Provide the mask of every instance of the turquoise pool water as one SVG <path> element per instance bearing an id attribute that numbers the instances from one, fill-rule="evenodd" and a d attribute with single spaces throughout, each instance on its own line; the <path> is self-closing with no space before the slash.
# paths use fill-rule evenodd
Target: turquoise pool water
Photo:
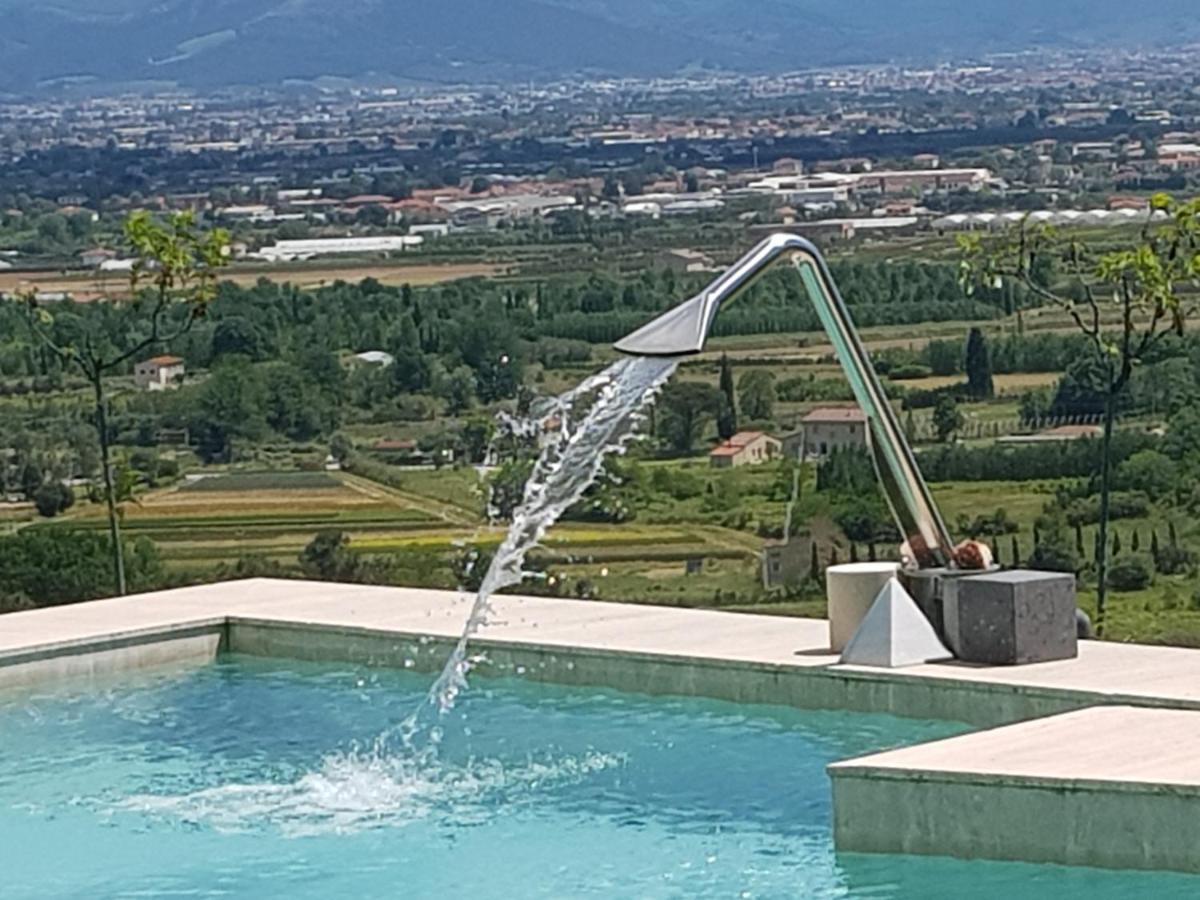
<path id="1" fill-rule="evenodd" d="M 228 897 L 281 898 L 855 897 L 859 898 L 1200 897 L 1200 879 L 1164 874 L 1128 873 L 921 858 L 837 856 L 831 847 L 829 787 L 822 768 L 833 759 L 952 733 L 957 726 L 848 713 L 814 712 L 479 680 L 448 719 L 438 761 L 415 765 L 402 756 L 375 757 L 373 738 L 410 712 L 429 686 L 426 675 L 235 659 L 205 668 L 129 677 L 109 685 L 0 697 L 0 898 Z"/>

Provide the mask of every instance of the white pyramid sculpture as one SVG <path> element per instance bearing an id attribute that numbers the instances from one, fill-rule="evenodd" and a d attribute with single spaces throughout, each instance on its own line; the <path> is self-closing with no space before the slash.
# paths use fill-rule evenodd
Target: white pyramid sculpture
<path id="1" fill-rule="evenodd" d="M 931 624 L 898 580 L 892 577 L 882 588 L 856 631 L 844 649 L 840 661 L 846 664 L 894 668 L 950 659 L 954 657 L 940 640 Z"/>

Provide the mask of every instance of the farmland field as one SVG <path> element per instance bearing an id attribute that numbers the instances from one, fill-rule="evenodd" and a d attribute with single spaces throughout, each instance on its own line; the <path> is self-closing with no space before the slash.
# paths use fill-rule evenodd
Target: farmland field
<path id="1" fill-rule="evenodd" d="M 1015 396 L 1032 389 L 1054 386 L 1061 376 L 1060 373 L 1013 373 L 997 374 L 992 377 L 997 396 Z M 933 390 L 963 383 L 963 375 L 946 375 L 904 380 L 897 383 L 905 388 L 915 390 Z"/>
<path id="2" fill-rule="evenodd" d="M 342 482 L 326 472 L 265 472 L 236 472 L 199 478 L 186 482 L 179 490 L 186 492 L 225 492 L 319 490 L 336 490 L 342 487 Z"/>
<path id="3" fill-rule="evenodd" d="M 395 265 L 375 263 L 361 263 L 338 265 L 326 262 L 317 265 L 237 266 L 222 272 L 221 279 L 243 286 L 251 286 L 261 279 L 291 283 L 303 288 L 315 288 L 338 281 L 357 282 L 369 277 L 387 285 L 410 284 L 416 286 L 430 285 L 468 277 L 492 277 L 504 273 L 504 267 L 488 263 L 466 263 Z M 32 288 L 48 292 L 69 292 L 89 299 L 101 294 L 119 295 L 129 288 L 126 273 L 65 274 L 57 271 L 1 271 L 0 276 L 0 291 L 14 291 Z"/>
<path id="4" fill-rule="evenodd" d="M 353 477 L 322 472 L 235 472 L 194 481 L 178 487 L 152 491 L 125 506 L 123 527 L 129 535 L 145 535 L 159 543 L 169 563 L 174 555 L 209 547 L 208 558 L 229 559 L 265 546 L 293 556 L 322 528 L 395 531 L 439 525 L 437 513 L 411 505 L 383 490 L 374 490 Z M 74 525 L 104 528 L 103 509 L 95 505 L 84 507 L 67 519 Z"/>

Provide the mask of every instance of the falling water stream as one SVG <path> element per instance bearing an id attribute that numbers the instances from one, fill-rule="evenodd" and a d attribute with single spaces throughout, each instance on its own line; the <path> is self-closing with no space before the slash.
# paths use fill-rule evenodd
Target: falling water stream
<path id="1" fill-rule="evenodd" d="M 677 366 L 677 357 L 628 357 L 620 360 L 572 390 L 541 405 L 529 420 L 509 423 L 524 435 L 541 434 L 542 446 L 506 535 L 485 573 L 461 635 L 443 669 L 416 710 L 364 748 L 330 754 L 313 770 L 293 781 L 233 784 L 177 795 L 140 795 L 129 798 L 121 807 L 188 821 L 203 821 L 219 829 L 240 830 L 265 824 L 292 833 L 353 830 L 385 824 L 403 824 L 443 810 L 459 818 L 493 795 L 575 780 L 621 763 L 610 754 L 598 753 L 522 761 L 472 760 L 467 766 L 440 758 L 441 721 L 467 685 L 467 677 L 477 659 L 469 655 L 469 641 L 490 621 L 493 594 L 524 580 L 524 560 L 558 518 L 579 499 L 598 476 L 609 454 L 622 452 L 634 436 L 656 394 Z"/>
<path id="2" fill-rule="evenodd" d="M 554 400 L 547 408 L 538 409 L 537 423 L 548 423 L 545 442 L 524 489 L 523 499 L 513 514 L 511 525 L 491 562 L 478 591 L 461 636 L 443 670 L 430 689 L 428 703 L 442 714 L 452 707 L 458 694 L 466 687 L 466 677 L 473 663 L 467 652 L 470 639 L 486 624 L 493 610 L 490 600 L 495 593 L 521 582 L 525 575 L 523 565 L 527 553 L 540 542 L 548 528 L 571 506 L 577 502 L 600 473 L 608 455 L 624 450 L 657 392 L 678 365 L 675 357 L 631 357 L 622 359 Z"/>

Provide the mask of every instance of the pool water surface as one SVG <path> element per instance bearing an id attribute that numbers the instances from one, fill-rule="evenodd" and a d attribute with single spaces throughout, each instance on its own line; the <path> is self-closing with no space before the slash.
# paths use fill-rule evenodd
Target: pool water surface
<path id="1" fill-rule="evenodd" d="M 436 756 L 376 750 L 376 738 L 414 710 L 430 685 L 428 675 L 231 657 L 207 667 L 130 675 L 117 681 L 0 695 L 0 898 L 250 897 L 259 898 L 415 897 L 734 897 L 871 898 L 1200 896 L 1200 879 L 1185 876 L 939 859 L 835 854 L 831 843 L 829 783 L 823 768 L 833 760 L 957 733 L 964 726 L 853 713 L 819 712 L 478 679 L 447 718 Z"/>

